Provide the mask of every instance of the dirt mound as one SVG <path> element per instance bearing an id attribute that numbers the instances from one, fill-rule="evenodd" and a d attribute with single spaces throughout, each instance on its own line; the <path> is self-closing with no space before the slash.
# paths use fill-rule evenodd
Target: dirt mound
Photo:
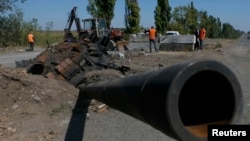
<path id="1" fill-rule="evenodd" d="M 0 140 L 16 141 L 17 140 L 33 141 L 38 140 L 49 140 L 51 141 L 59 138 L 63 138 L 67 129 L 68 123 L 76 102 L 78 95 L 78 89 L 72 85 L 65 81 L 46 78 L 41 75 L 34 75 L 27 73 L 25 68 L 11 69 L 0 65 L 0 81 L 1 79 L 0 88 Z M 123 75 L 115 70 L 106 70 L 101 70 L 91 71 L 85 74 L 86 81 L 93 82 L 114 79 Z M 103 105 L 100 102 L 92 100 L 91 106 L 88 108 L 92 111 L 97 111 L 98 106 Z"/>
<path id="2" fill-rule="evenodd" d="M 41 76 L 27 74 L 25 69 L 12 69 L 1 66 L 0 69 L 0 77 L 1 81 L 0 86 L 0 130 L 0 140 L 9 140 L 7 141 L 16 140 L 47 140 L 52 139 L 58 135 L 59 130 L 63 124 L 63 119 L 58 117 L 66 117 L 71 114 L 71 110 L 74 105 L 77 98 L 78 93 L 78 89 L 71 85 L 65 82 L 52 79 L 47 79 Z M 58 116 L 62 114 L 65 116 Z M 51 128 L 44 128 L 49 127 Z"/>

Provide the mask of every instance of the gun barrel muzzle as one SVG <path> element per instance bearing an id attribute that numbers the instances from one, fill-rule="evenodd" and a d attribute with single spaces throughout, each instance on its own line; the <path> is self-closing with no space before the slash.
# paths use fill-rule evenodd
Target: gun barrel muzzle
<path id="1" fill-rule="evenodd" d="M 217 61 L 211 60 L 202 60 L 178 64 L 155 71 L 138 74 L 112 80 L 94 83 L 88 85 L 80 88 L 80 94 L 83 94 L 92 99 L 95 99 L 106 104 L 112 108 L 116 109 L 148 124 L 166 134 L 178 140 L 203 141 L 207 140 L 208 135 L 207 128 L 209 124 L 233 124 L 238 123 L 242 112 L 243 103 L 242 92 L 239 81 L 234 74 L 228 67 Z"/>

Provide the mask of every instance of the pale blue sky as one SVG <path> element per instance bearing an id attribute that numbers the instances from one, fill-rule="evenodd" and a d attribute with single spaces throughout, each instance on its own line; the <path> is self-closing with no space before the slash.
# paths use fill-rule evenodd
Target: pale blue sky
<path id="1" fill-rule="evenodd" d="M 24 13 L 24 20 L 29 21 L 33 18 L 37 18 L 39 23 L 43 27 L 45 27 L 47 21 L 52 21 L 54 24 L 53 30 L 63 30 L 67 24 L 68 14 L 73 7 L 77 5 L 78 16 L 82 19 L 92 17 L 86 12 L 86 7 L 88 3 L 88 0 L 28 0 L 23 4 L 18 4 L 19 7 L 23 9 Z M 229 23 L 234 26 L 235 29 L 238 29 L 246 32 L 250 30 L 250 0 L 169 0 L 169 3 L 172 9 L 178 6 L 185 6 L 189 4 L 193 1 L 195 8 L 199 10 L 203 10 L 207 11 L 208 15 L 220 18 L 221 22 L 225 23 Z M 141 9 L 140 13 L 141 17 L 140 24 L 145 27 L 149 27 L 154 24 L 154 11 L 158 0 L 138 0 Z M 112 21 L 112 27 L 124 27 L 125 0 L 117 0 L 115 8 L 115 16 Z"/>

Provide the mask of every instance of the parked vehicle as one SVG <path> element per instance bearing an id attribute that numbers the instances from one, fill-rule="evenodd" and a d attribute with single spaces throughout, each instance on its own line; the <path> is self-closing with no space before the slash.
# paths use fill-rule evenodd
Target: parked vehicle
<path id="1" fill-rule="evenodd" d="M 178 31 L 167 31 L 165 35 L 170 36 L 176 36 L 180 35 Z"/>

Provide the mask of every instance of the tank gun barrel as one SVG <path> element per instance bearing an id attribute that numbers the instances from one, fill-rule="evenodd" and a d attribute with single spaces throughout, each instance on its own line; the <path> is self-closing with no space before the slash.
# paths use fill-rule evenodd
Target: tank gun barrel
<path id="1" fill-rule="evenodd" d="M 233 124 L 238 123 L 242 112 L 242 92 L 239 81 L 230 69 L 224 65 L 216 61 L 210 60 L 202 60 L 178 64 L 162 69 L 155 71 L 138 74 L 112 80 L 88 84 L 88 85 L 79 87 L 80 93 L 92 99 L 95 99 L 106 104 L 111 107 L 142 121 L 148 124 L 166 134 L 178 140 L 203 141 L 207 140 L 208 135 L 207 128 L 209 124 Z"/>

